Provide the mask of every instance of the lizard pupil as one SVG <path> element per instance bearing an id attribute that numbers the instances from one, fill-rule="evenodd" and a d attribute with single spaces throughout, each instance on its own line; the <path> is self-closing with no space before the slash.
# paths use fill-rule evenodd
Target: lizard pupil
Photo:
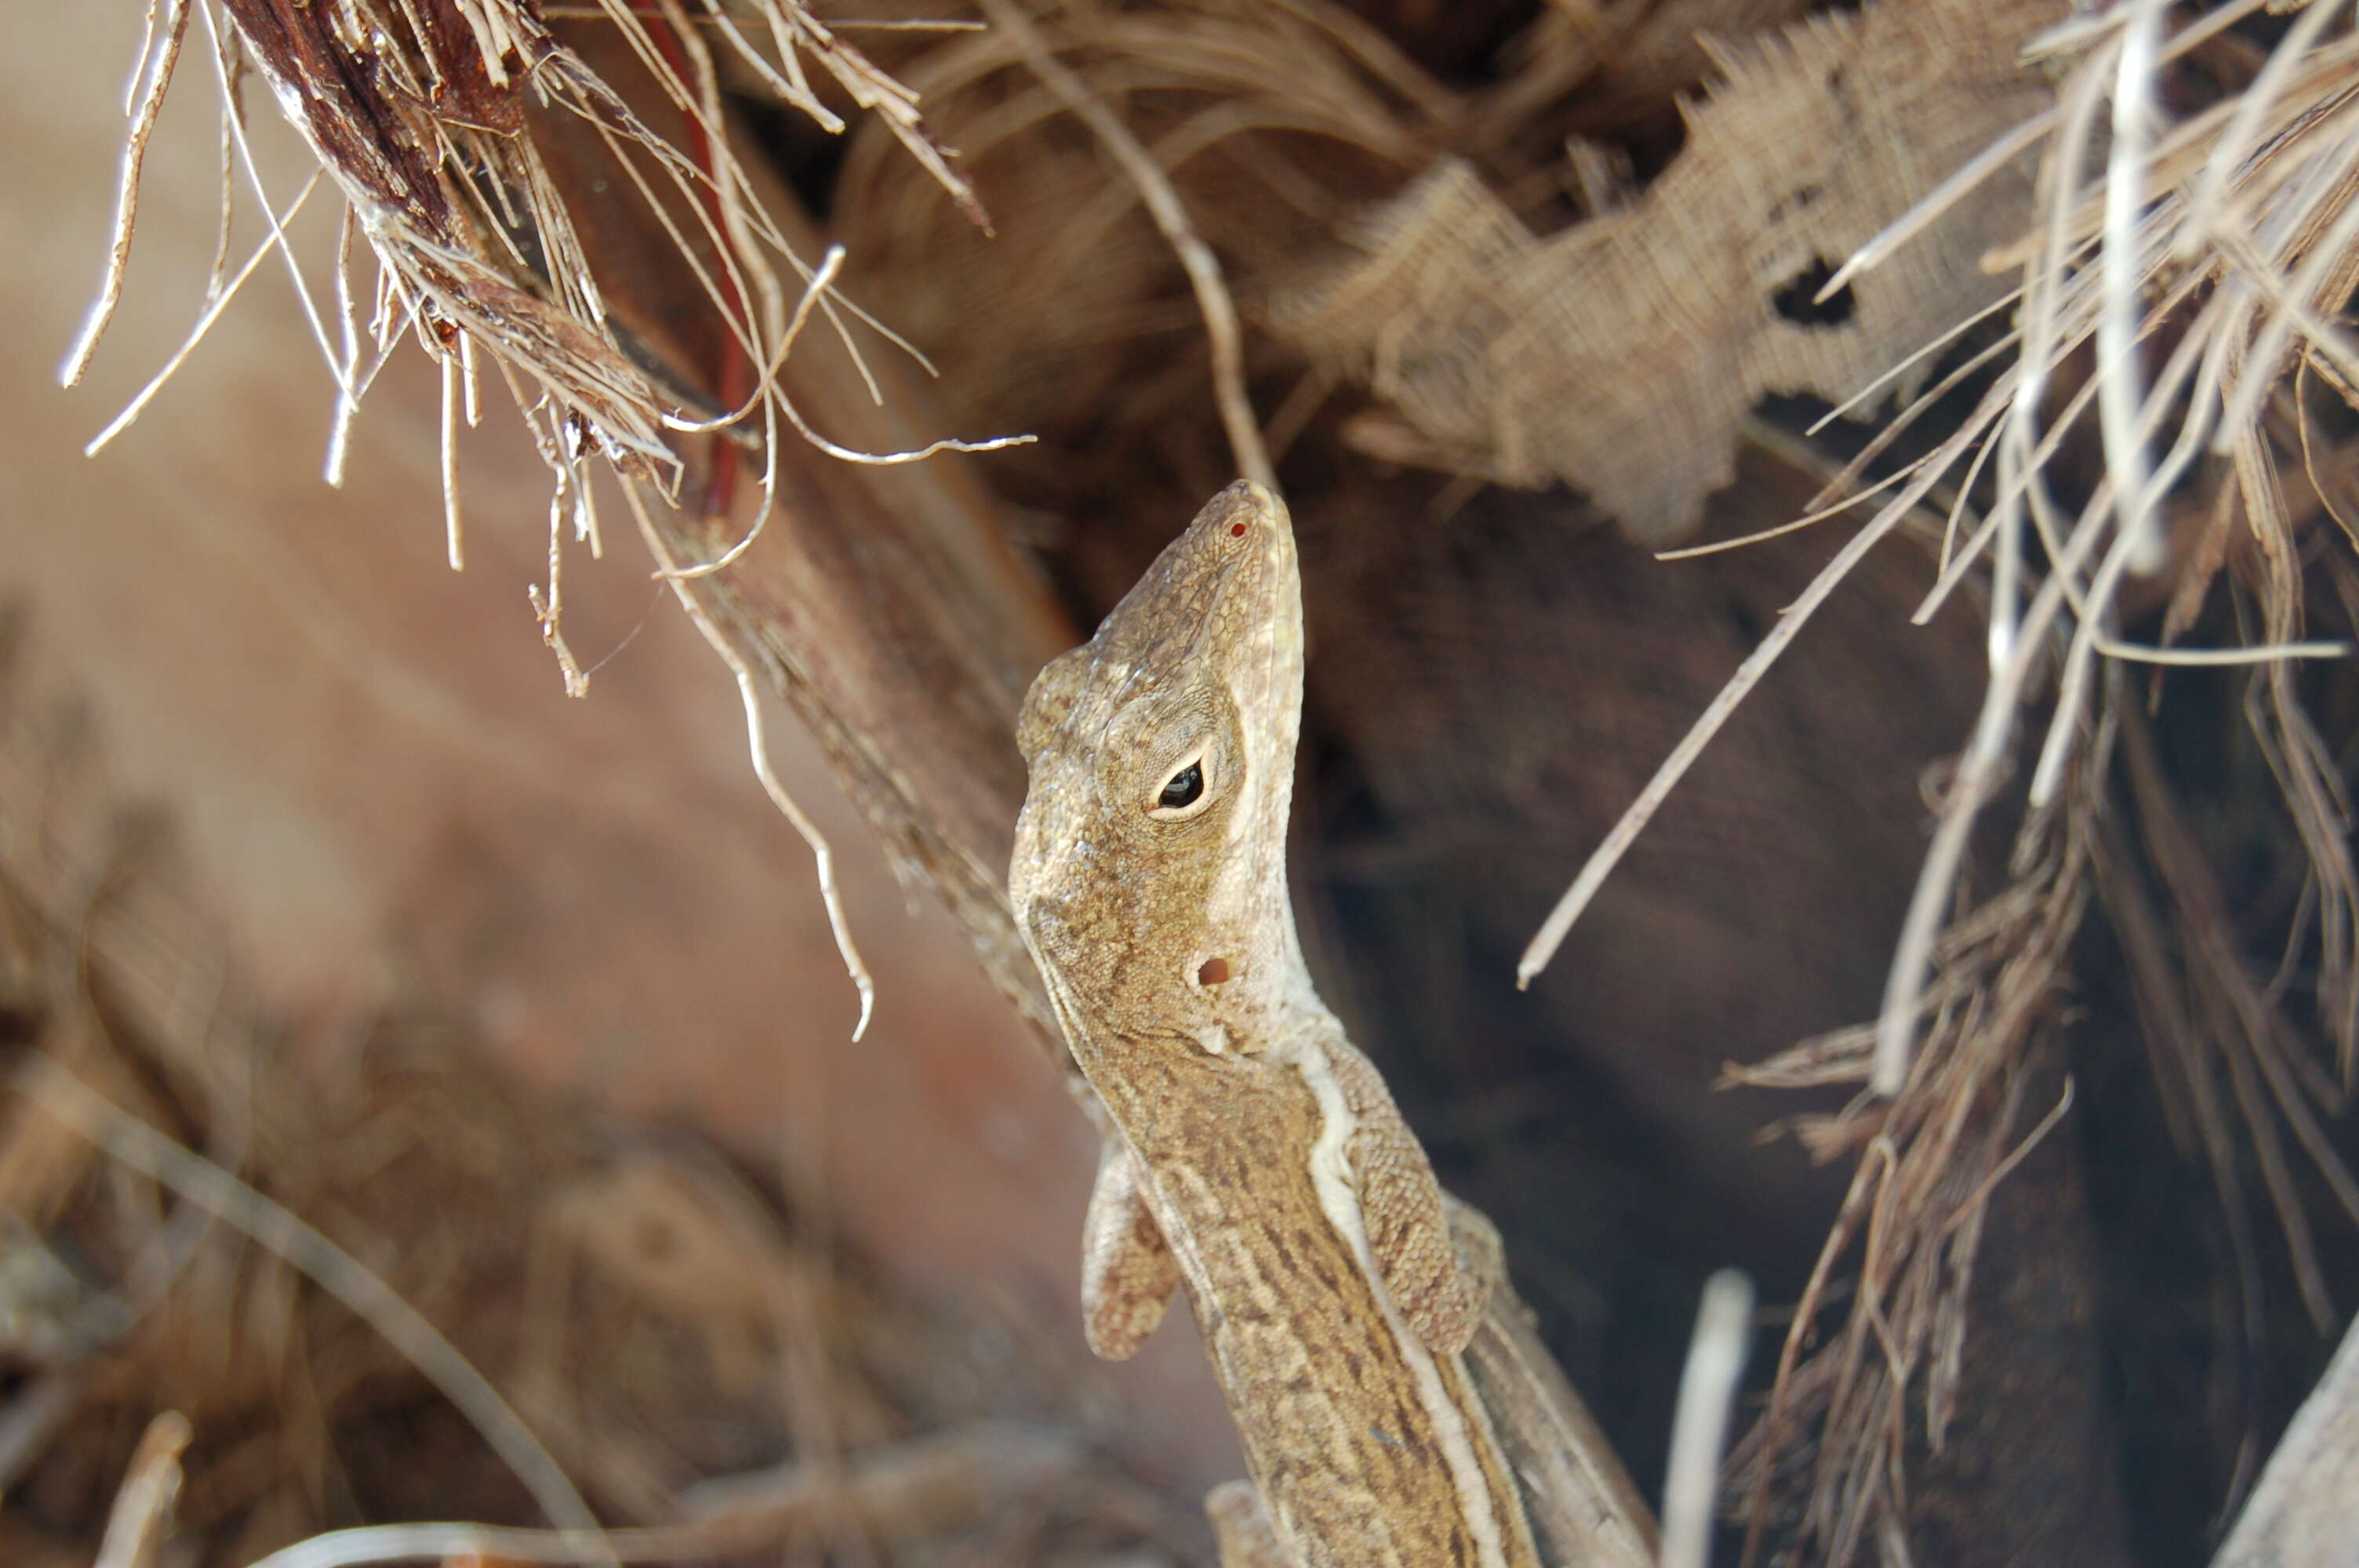
<path id="1" fill-rule="evenodd" d="M 1158 798 L 1158 807 L 1166 809 L 1180 809 L 1193 804 L 1202 794 L 1203 782 L 1201 763 L 1193 762 L 1175 774 L 1164 786 Z"/>

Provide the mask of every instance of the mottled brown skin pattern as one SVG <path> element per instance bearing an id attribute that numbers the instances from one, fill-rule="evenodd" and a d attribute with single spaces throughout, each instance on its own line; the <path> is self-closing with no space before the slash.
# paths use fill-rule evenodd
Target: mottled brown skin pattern
<path id="1" fill-rule="evenodd" d="M 1242 481 L 1212 500 L 1084 645 L 1053 662 L 1034 685 L 1018 731 L 1032 777 L 1009 877 L 1014 907 L 1080 1065 L 1103 1100 L 1113 1129 L 1086 1231 L 1084 1328 L 1100 1355 L 1130 1355 L 1183 1281 L 1242 1437 L 1261 1508 L 1223 1490 L 1212 1508 L 1226 1563 L 1321 1568 L 1535 1568 L 1539 1561 L 1513 1477 L 1459 1357 L 1484 1311 L 1487 1281 L 1461 1264 L 1430 1164 L 1373 1068 L 1350 1044 L 1309 982 L 1288 901 L 1283 854 L 1301 693 L 1302 625 L 1293 540 L 1282 503 Z"/>
<path id="2" fill-rule="evenodd" d="M 1161 1221 L 1208 1287 L 1190 1292 L 1200 1326 L 1277 1535 L 1296 1544 L 1300 1563 L 1481 1564 L 1429 1412 L 1389 1346 L 1383 1309 L 1352 1248 L 1325 1217 L 1309 1173 L 1322 1115 L 1310 1091 L 1289 1067 L 1150 1042 L 1100 1057 L 1106 1081 L 1125 1080 L 1114 1119 L 1140 1130 L 1131 1142 L 1140 1164 L 1160 1173 Z M 1482 1444 L 1486 1482 L 1503 1513 L 1516 1508 L 1512 1479 Z M 1434 1358 L 1458 1408 L 1473 1409 L 1454 1354 Z"/>

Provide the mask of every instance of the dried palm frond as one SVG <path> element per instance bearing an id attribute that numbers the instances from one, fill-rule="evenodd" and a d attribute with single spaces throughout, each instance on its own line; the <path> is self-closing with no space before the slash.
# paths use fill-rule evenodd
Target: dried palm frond
<path id="1" fill-rule="evenodd" d="M 2055 707 L 2027 788 L 2032 806 L 2048 804 L 2079 746 L 2098 657 L 2161 664 L 2250 663 L 2267 688 L 2262 733 L 2317 877 L 2320 1018 L 2347 1078 L 2359 1060 L 2359 887 L 2347 846 L 2348 810 L 2332 763 L 2298 706 L 2288 659 L 2347 654 L 2345 643 L 2302 643 L 2294 526 L 2280 480 L 2277 393 L 2299 363 L 2336 364 L 2345 335 L 2328 319 L 2359 280 L 2358 35 L 2321 39 L 2329 8 L 2311 7 L 2246 91 L 2158 136 L 2147 134 L 2158 60 L 2186 51 L 2249 6 L 2214 14 L 2158 48 L 2162 6 L 2142 4 L 2069 38 L 2087 55 L 2067 78 L 2041 181 L 2046 221 L 2012 253 L 2024 271 L 2017 357 L 1962 429 L 1912 476 L 1907 491 L 1919 492 L 1962 459 L 1997 456 L 1995 499 L 1946 567 L 1921 615 L 1930 615 L 1965 572 L 1986 561 L 1991 572 L 1993 679 L 1972 761 L 1992 773 L 2021 707 L 2060 652 Z M 2117 636 L 2115 602 L 2126 579 L 2158 574 L 2181 555 L 2186 569 L 2164 643 L 2181 635 L 2223 557 L 2171 536 L 2167 500 L 2206 450 L 2226 460 L 2220 505 L 2197 512 L 2216 531 L 2241 516 L 2259 563 L 2260 643 L 2212 651 L 2130 644 Z M 1943 838 L 1920 882 L 1879 1027 L 1877 1087 L 1893 1092 L 1906 1069 L 1910 1023 L 1966 824 L 1991 795 L 1991 778 L 1944 814 Z M 2092 401 L 2097 404 L 2108 470 L 2074 517 L 2062 516 L 2043 468 Z M 2095 367 L 2052 422 L 2043 408 L 2051 376 L 2070 355 L 2094 347 Z M 2099 103 L 2113 92 L 2114 130 L 2102 190 L 2082 189 Z M 2137 345 L 2177 338 L 2149 384 Z"/>
<path id="2" fill-rule="evenodd" d="M 262 261 L 281 254 L 338 391 L 326 477 L 337 483 L 358 404 L 401 339 L 410 333 L 440 368 L 442 473 L 449 560 L 459 570 L 465 557 L 457 427 L 477 422 L 482 361 L 505 380 L 555 481 L 549 513 L 548 578 L 530 601 L 571 695 L 586 695 L 589 679 L 564 640 L 562 575 L 568 536 L 603 554 L 591 460 L 603 455 L 629 487 L 635 509 L 661 497 L 703 523 L 730 514 L 741 445 L 760 455 L 760 502 L 738 543 L 704 560 L 685 550 L 660 553 L 659 572 L 678 585 L 738 560 L 775 511 L 785 440 L 799 439 L 829 459 L 888 464 L 1023 440 L 935 440 L 908 451 L 854 451 L 826 438 L 784 389 L 784 363 L 814 312 L 835 328 L 874 401 L 884 397 L 851 332 L 854 319 L 908 347 L 833 290 L 842 253 L 814 261 L 796 253 L 770 178 L 741 158 L 722 93 L 725 64 L 833 133 L 846 122 L 819 99 L 803 60 L 816 61 L 833 92 L 871 114 L 975 226 L 984 211 L 917 114 L 917 98 L 795 0 L 604 0 L 564 13 L 523 0 L 158 0 L 141 44 L 114 244 L 98 303 L 63 368 L 69 384 L 85 370 L 115 306 L 136 225 L 139 169 L 192 17 L 201 18 L 222 92 L 223 239 L 207 303 L 186 344 L 92 444 L 94 453 L 137 416 Z M 239 83 L 259 73 L 320 168 L 284 210 L 269 196 L 248 143 Z M 328 310 L 315 297 L 286 226 L 324 178 L 345 201 Z M 765 784 L 818 861 L 822 902 L 867 1022 L 875 993 L 837 894 L 830 846 L 767 776 Z M 262 201 L 270 231 L 241 270 L 227 270 L 237 166 Z M 378 262 L 373 295 L 354 286 L 355 235 Z M 756 773 L 766 773 L 759 722 L 751 722 Z"/>
<path id="3" fill-rule="evenodd" d="M 971 189 L 927 132 L 909 92 L 794 0 L 642 5 L 605 0 L 552 19 L 525 0 L 160 0 L 141 47 L 114 244 L 100 299 L 63 370 L 70 384 L 85 370 L 114 310 L 134 232 L 139 168 L 192 16 L 203 21 L 222 90 L 223 134 L 264 202 L 271 230 L 243 271 L 226 272 L 234 180 L 224 165 L 224 249 L 191 348 L 245 276 L 274 249 L 283 254 L 339 393 L 326 474 L 338 481 L 351 418 L 388 354 L 409 330 L 443 372 L 446 510 L 452 567 L 463 563 L 458 470 L 451 450 L 459 416 L 475 422 L 482 359 L 506 378 L 554 475 L 549 584 L 536 602 L 573 692 L 586 680 L 562 645 L 560 566 L 565 526 L 597 554 L 603 546 L 586 463 L 603 453 L 622 474 L 678 496 L 684 437 L 724 432 L 766 452 L 765 490 L 775 484 L 781 427 L 833 450 L 778 389 L 778 368 L 814 306 L 842 331 L 857 310 L 829 294 L 833 272 L 788 243 L 738 155 L 722 98 L 721 67 L 732 62 L 832 133 L 845 124 L 813 91 L 806 57 L 854 104 L 875 114 L 977 226 L 987 221 Z M 283 211 L 271 202 L 249 149 L 237 85 L 247 71 L 259 73 L 347 207 L 329 309 L 316 300 L 284 229 L 312 184 Z M 627 223 L 670 249 L 685 300 L 640 298 L 649 258 L 625 254 L 600 232 L 632 200 Z M 352 276 L 356 234 L 379 263 L 375 292 L 364 300 Z M 93 441 L 94 451 L 131 421 L 169 373 L 171 364 Z M 707 319 L 688 330 L 667 324 L 701 306 Z M 781 271 L 801 279 L 801 303 L 791 304 Z"/>
<path id="4" fill-rule="evenodd" d="M 1919 1410 L 1927 1447 L 1940 1452 L 1964 1374 L 1968 1299 L 1990 1198 L 2003 1179 L 2069 1109 L 2071 1085 L 2027 1133 L 2019 1129 L 2038 1043 L 2052 1030 L 2070 968 L 2072 945 L 2091 894 L 2091 860 L 2103 810 L 2107 737 L 2094 736 L 2065 798 L 2032 815 L 2017 835 L 2005 886 L 1951 921 L 1941 936 L 1938 981 L 1925 1000 L 1926 1033 L 1901 1095 L 1888 1102 L 1864 1090 L 1840 1116 L 1799 1119 L 1796 1132 L 1819 1160 L 1856 1155 L 1856 1172 L 1785 1337 L 1769 1405 L 1731 1460 L 1737 1490 L 1750 1498 L 1748 1553 L 1758 1551 L 1774 1497 L 1798 1497 L 1787 1538 L 1817 1545 L 1824 1562 L 1847 1563 L 1883 1529 L 1907 1517 L 1903 1454 Z M 1875 1033 L 1864 1028 L 1802 1044 L 1765 1065 L 1730 1067 L 1730 1081 L 1768 1087 L 1867 1081 Z M 1843 1322 L 1817 1354 L 1802 1356 L 1836 1299 L 1837 1271 L 1849 1260 L 1856 1271 Z"/>
<path id="5" fill-rule="evenodd" d="M 2349 455 L 2332 448 L 2321 478 L 2301 379 L 2311 375 L 2359 406 L 2359 353 L 2337 319 L 2359 277 L 2359 39 L 2323 5 L 2305 10 L 2240 92 L 2169 126 L 2158 111 L 2169 66 L 2257 8 L 2234 4 L 2164 35 L 2165 6 L 2143 1 L 2060 27 L 2030 48 L 2060 70 L 2059 104 L 2000 142 L 1836 273 L 1829 292 L 1876 264 L 2011 150 L 2045 138 L 2036 228 L 1993 260 L 2021 272 L 2008 359 L 1963 425 L 1912 466 L 1834 571 L 1942 485 L 1951 497 L 1944 568 L 1920 619 L 1972 576 L 1988 595 L 1990 678 L 1981 719 L 1945 795 L 1876 1026 L 1743 1076 L 1839 1082 L 1846 1065 L 1888 1102 L 1811 1130 L 1823 1152 L 1864 1144 L 1854 1186 L 1787 1342 L 1769 1410 L 1745 1444 L 1740 1466 L 1756 1546 L 1773 1498 L 1790 1498 L 1798 1545 L 1845 1563 L 1898 1516 L 1913 1414 L 1938 1452 L 1955 1389 L 1981 1209 L 2019 1138 L 2021 1076 L 2066 984 L 2065 950 L 2093 890 L 2113 912 L 2149 1025 L 2170 1042 L 2161 1089 L 2201 1143 L 2229 1212 L 2248 1296 L 2256 1288 L 2237 1171 L 2238 1128 L 2258 1160 L 2307 1306 L 2323 1329 L 2333 1321 L 2280 1131 L 2288 1129 L 2355 1224 L 2359 1192 L 2318 1119 L 2347 1096 L 2359 1042 L 2359 896 L 2345 781 L 2301 706 L 2292 661 L 2348 654 L 2346 643 L 2304 642 L 2304 553 L 2346 551 L 2345 535 L 2320 527 Z M 2125 672 L 2169 664 L 2252 665 L 2246 715 L 2310 863 L 2290 949 L 2312 954 L 2310 1025 L 2296 1020 L 2290 984 L 2256 982 L 2201 854 L 2177 818 Z M 2013 775 L 2019 729 L 2041 701 L 2053 701 L 2031 770 L 2008 889 L 1962 914 L 1958 893 L 1973 828 Z M 2117 732 L 2128 738 L 2129 816 L 2169 894 L 2172 919 L 2156 920 L 2100 802 Z M 2255 606 L 2250 646 L 2180 647 L 2207 591 L 2231 560 Z M 2160 579 L 2169 602 L 2158 644 L 2135 644 L 2120 633 L 2125 588 Z M 1832 1265 L 1864 1245 L 1846 1325 L 1810 1356 Z M 2104 461 L 2076 509 L 2060 500 L 2059 452 L 2093 433 Z"/>
<path id="6" fill-rule="evenodd" d="M 857 254 L 877 256 L 880 286 L 904 301 L 912 336 L 941 350 L 946 395 L 971 419 L 1009 409 L 1053 425 L 1061 410 L 1172 395 L 1168 360 L 1125 385 L 1125 346 L 1199 323 L 1198 307 L 1175 297 L 1204 266 L 1167 237 L 1180 215 L 1232 272 L 1247 313 L 1269 274 L 1332 225 L 1355 200 L 1397 184 L 1435 157 L 1441 127 L 1467 110 L 1377 31 L 1327 0 L 1247 8 L 1189 0 L 1176 5 L 992 5 L 992 31 L 912 49 L 894 62 L 956 141 L 1007 221 L 989 247 L 961 227 L 874 132 L 853 137 L 838 186 L 839 232 Z M 1112 131 L 1138 147 L 1109 157 L 1076 144 L 1066 116 L 1082 117 L 1102 146 Z M 1191 355 L 1181 399 L 1199 392 Z"/>

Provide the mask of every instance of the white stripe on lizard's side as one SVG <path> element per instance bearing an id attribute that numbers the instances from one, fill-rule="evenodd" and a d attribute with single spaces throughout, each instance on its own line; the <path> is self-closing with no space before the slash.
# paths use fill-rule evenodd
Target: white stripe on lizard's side
<path id="1" fill-rule="evenodd" d="M 1322 1045 L 1315 1039 L 1285 1050 L 1284 1057 L 1304 1079 L 1321 1112 L 1321 1130 L 1311 1154 L 1311 1174 L 1322 1210 L 1337 1231 L 1347 1239 L 1415 1382 L 1459 1494 L 1461 1513 L 1474 1538 L 1480 1553 L 1480 1568 L 1506 1568 L 1506 1542 L 1473 1436 L 1432 1355 L 1399 1313 L 1376 1267 L 1349 1171 L 1347 1146 L 1357 1126 Z"/>

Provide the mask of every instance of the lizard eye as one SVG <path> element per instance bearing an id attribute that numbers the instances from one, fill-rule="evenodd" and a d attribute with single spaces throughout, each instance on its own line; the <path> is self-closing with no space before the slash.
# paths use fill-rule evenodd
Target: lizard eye
<path id="1" fill-rule="evenodd" d="M 1173 773 L 1164 784 L 1149 812 L 1150 816 L 1169 820 L 1180 820 L 1195 816 L 1210 803 L 1206 793 L 1202 761 L 1200 757 L 1191 760 Z"/>

